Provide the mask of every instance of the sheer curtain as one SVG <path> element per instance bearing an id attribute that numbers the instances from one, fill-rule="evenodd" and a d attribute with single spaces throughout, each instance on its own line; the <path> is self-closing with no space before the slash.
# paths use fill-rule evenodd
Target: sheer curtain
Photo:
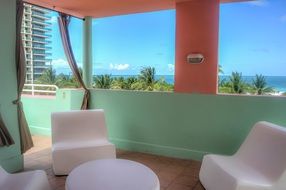
<path id="1" fill-rule="evenodd" d="M 64 49 L 65 54 L 67 58 L 69 65 L 73 73 L 73 74 L 77 80 L 84 89 L 85 91 L 82 104 L 81 107 L 82 110 L 88 109 L 89 100 L 90 94 L 89 90 L 87 89 L 83 81 L 82 76 L 81 76 L 75 59 L 74 56 L 71 45 L 70 38 L 68 30 L 68 26 L 70 22 L 71 17 L 68 15 L 61 13 L 59 13 L 58 21 L 61 37 Z"/>
<path id="2" fill-rule="evenodd" d="M 7 128 L 2 117 L 1 112 L 0 115 L 0 146 L 9 146 L 15 143 L 14 142 L 14 141 L 9 132 L 7 129 Z"/>
<path id="3" fill-rule="evenodd" d="M 24 86 L 26 74 L 26 67 L 25 56 L 22 41 L 21 33 L 21 29 L 23 13 L 24 5 L 23 0 L 17 0 L 17 4 L 16 23 L 16 50 L 15 50 L 17 78 L 17 91 L 18 89 L 17 99 L 12 102 L 16 105 L 17 105 L 18 113 L 19 130 L 20 134 L 21 152 L 24 153 L 32 147 L 33 147 L 33 143 L 32 139 L 26 119 L 23 109 L 23 106 L 21 100 L 21 94 Z"/>

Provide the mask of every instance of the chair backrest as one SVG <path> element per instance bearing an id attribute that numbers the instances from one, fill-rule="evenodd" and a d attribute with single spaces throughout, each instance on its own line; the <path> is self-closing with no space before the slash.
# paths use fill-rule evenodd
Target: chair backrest
<path id="1" fill-rule="evenodd" d="M 254 126 L 250 133 L 238 151 L 235 155 L 241 160 L 262 173 L 269 178 L 273 180 L 279 179 L 286 169 L 286 128 L 267 122 L 257 122 Z"/>
<path id="2" fill-rule="evenodd" d="M 52 113 L 51 117 L 52 125 L 52 142 L 54 143 L 58 142 L 71 141 L 83 140 L 102 139 L 107 139 L 107 131 L 106 127 L 104 111 L 99 109 L 97 110 L 82 110 L 78 111 L 58 112 Z"/>

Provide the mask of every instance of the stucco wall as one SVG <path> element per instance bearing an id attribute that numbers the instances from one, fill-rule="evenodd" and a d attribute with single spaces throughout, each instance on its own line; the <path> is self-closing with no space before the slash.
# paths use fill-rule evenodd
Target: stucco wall
<path id="1" fill-rule="evenodd" d="M 176 93 L 131 91 L 107 90 L 91 90 L 91 109 L 100 108 L 105 110 L 108 129 L 110 139 L 115 143 L 118 148 L 146 152 L 175 157 L 195 159 L 201 159 L 203 155 L 207 153 L 228 154 L 234 153 L 240 145 L 254 124 L 258 121 L 263 120 L 286 126 L 286 97 L 265 97 L 243 96 L 209 95 L 184 94 Z M 69 107 L 64 107 L 57 98 L 48 103 L 47 100 L 40 99 L 30 100 L 24 99 L 25 110 L 30 124 L 45 128 L 50 129 L 50 113 L 56 109 L 52 105 L 59 104 L 58 111 L 69 109 L 78 109 L 81 103 L 82 91 L 65 92 L 70 96 L 69 103 L 73 104 L 73 108 Z M 45 114 L 40 114 L 37 105 L 41 105 L 41 109 L 45 110 Z M 46 124 L 35 120 L 36 117 L 42 118 L 38 120 L 49 120 Z M 63 97 L 59 93 L 59 98 Z"/>
<path id="2" fill-rule="evenodd" d="M 19 133 L 17 117 L 17 110 L 16 106 L 12 104 L 12 101 L 16 99 L 17 93 L 16 71 L 15 60 L 15 44 L 16 22 L 16 0 L 0 0 L 0 23 L 1 27 L 0 34 L 0 93 L 0 110 L 2 114 L 4 120 L 10 133 L 15 141 L 15 145 L 8 147 L 0 147 L 0 165 L 9 171 L 12 172 L 22 169 L 23 165 L 23 160 L 20 151 Z"/>

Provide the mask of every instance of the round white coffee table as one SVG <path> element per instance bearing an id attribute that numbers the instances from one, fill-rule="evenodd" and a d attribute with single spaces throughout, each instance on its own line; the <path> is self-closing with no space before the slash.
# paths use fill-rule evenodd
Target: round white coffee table
<path id="1" fill-rule="evenodd" d="M 160 190 L 160 184 L 157 176 L 152 170 L 140 163 L 128 160 L 118 159 L 105 159 L 101 160 L 97 160 L 88 162 L 81 165 L 72 170 L 72 171 L 67 178 L 66 183 L 66 190 Z"/>

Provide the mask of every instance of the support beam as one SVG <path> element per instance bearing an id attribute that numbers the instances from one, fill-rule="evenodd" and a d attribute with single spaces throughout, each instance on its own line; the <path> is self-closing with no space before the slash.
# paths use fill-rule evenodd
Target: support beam
<path id="1" fill-rule="evenodd" d="M 91 88 L 92 86 L 93 78 L 92 73 L 93 69 L 92 58 L 92 17 L 85 17 L 83 25 L 83 79 L 85 84 L 87 88 Z"/>
<path id="2" fill-rule="evenodd" d="M 218 47 L 219 14 L 219 8 L 220 0 L 191 0 L 193 1 L 180 2 L 176 4 L 176 52 L 175 75 L 175 92 L 188 93 L 216 94 L 217 90 Z M 200 53 L 204 55 L 204 62 L 200 64 L 191 64 L 187 62 L 187 56 L 191 53 Z"/>

